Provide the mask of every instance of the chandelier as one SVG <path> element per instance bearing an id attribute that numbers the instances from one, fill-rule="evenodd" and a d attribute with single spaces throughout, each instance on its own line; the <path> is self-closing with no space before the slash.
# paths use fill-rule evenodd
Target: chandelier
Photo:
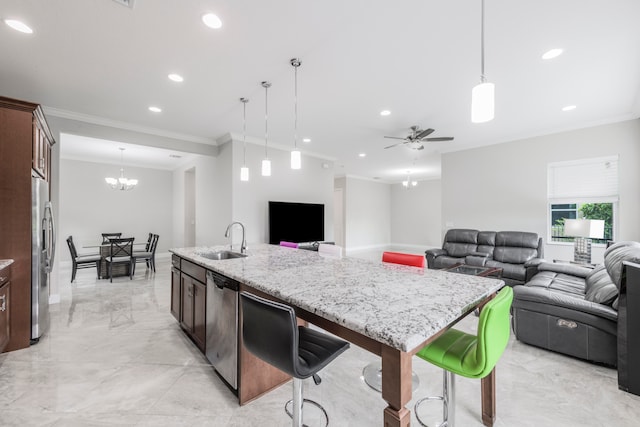
<path id="1" fill-rule="evenodd" d="M 402 184 L 404 188 L 408 190 L 417 186 L 417 181 L 411 179 L 411 172 L 409 169 L 407 172 L 407 176 L 406 180 L 402 181 Z"/>
<path id="2" fill-rule="evenodd" d="M 123 153 L 126 148 L 119 148 L 121 151 L 121 160 L 120 177 L 116 179 L 117 178 L 109 177 L 105 178 L 106 183 L 114 190 L 122 190 L 124 191 L 133 189 L 137 185 L 138 181 L 137 179 L 129 179 L 124 176 L 123 159 Z"/>

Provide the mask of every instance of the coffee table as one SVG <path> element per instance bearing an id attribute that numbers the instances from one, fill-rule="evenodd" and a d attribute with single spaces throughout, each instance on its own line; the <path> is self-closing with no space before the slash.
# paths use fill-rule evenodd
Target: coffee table
<path id="1" fill-rule="evenodd" d="M 458 263 L 442 270 L 446 271 L 460 274 L 473 275 L 483 277 L 490 277 L 501 278 L 504 269 L 497 267 L 490 267 L 474 266 L 461 263 Z"/>

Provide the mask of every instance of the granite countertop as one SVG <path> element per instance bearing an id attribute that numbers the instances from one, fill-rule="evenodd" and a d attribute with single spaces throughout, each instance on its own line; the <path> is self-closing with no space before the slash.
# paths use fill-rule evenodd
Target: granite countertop
<path id="1" fill-rule="evenodd" d="M 482 300 L 504 286 L 504 282 L 500 280 L 345 257 L 340 259 L 323 257 L 316 252 L 264 244 L 257 244 L 247 250 L 248 257 L 215 261 L 198 255 L 206 252 L 229 249 L 228 245 L 222 246 L 169 249 L 172 253 L 264 292 L 303 309 L 402 351 L 411 351 L 448 325 Z"/>
<path id="2" fill-rule="evenodd" d="M 0 259 L 0 270 L 5 268 L 13 263 L 15 261 L 12 259 Z"/>

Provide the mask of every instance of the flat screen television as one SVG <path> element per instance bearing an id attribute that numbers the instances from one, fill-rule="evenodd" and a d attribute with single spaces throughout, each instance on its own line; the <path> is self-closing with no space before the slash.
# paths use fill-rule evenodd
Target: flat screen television
<path id="1" fill-rule="evenodd" d="M 269 201 L 269 244 L 278 244 L 282 241 L 297 242 L 295 243 L 322 241 L 324 240 L 324 204 L 300 203 Z"/>

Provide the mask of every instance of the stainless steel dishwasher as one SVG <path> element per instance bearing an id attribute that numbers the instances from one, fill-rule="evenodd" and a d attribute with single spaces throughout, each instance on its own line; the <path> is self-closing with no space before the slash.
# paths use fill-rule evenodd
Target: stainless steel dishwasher
<path id="1" fill-rule="evenodd" d="M 238 282 L 212 271 L 207 271 L 206 327 L 206 357 L 218 373 L 233 389 L 237 391 L 237 364 L 238 344 L 237 340 L 238 322 Z"/>

